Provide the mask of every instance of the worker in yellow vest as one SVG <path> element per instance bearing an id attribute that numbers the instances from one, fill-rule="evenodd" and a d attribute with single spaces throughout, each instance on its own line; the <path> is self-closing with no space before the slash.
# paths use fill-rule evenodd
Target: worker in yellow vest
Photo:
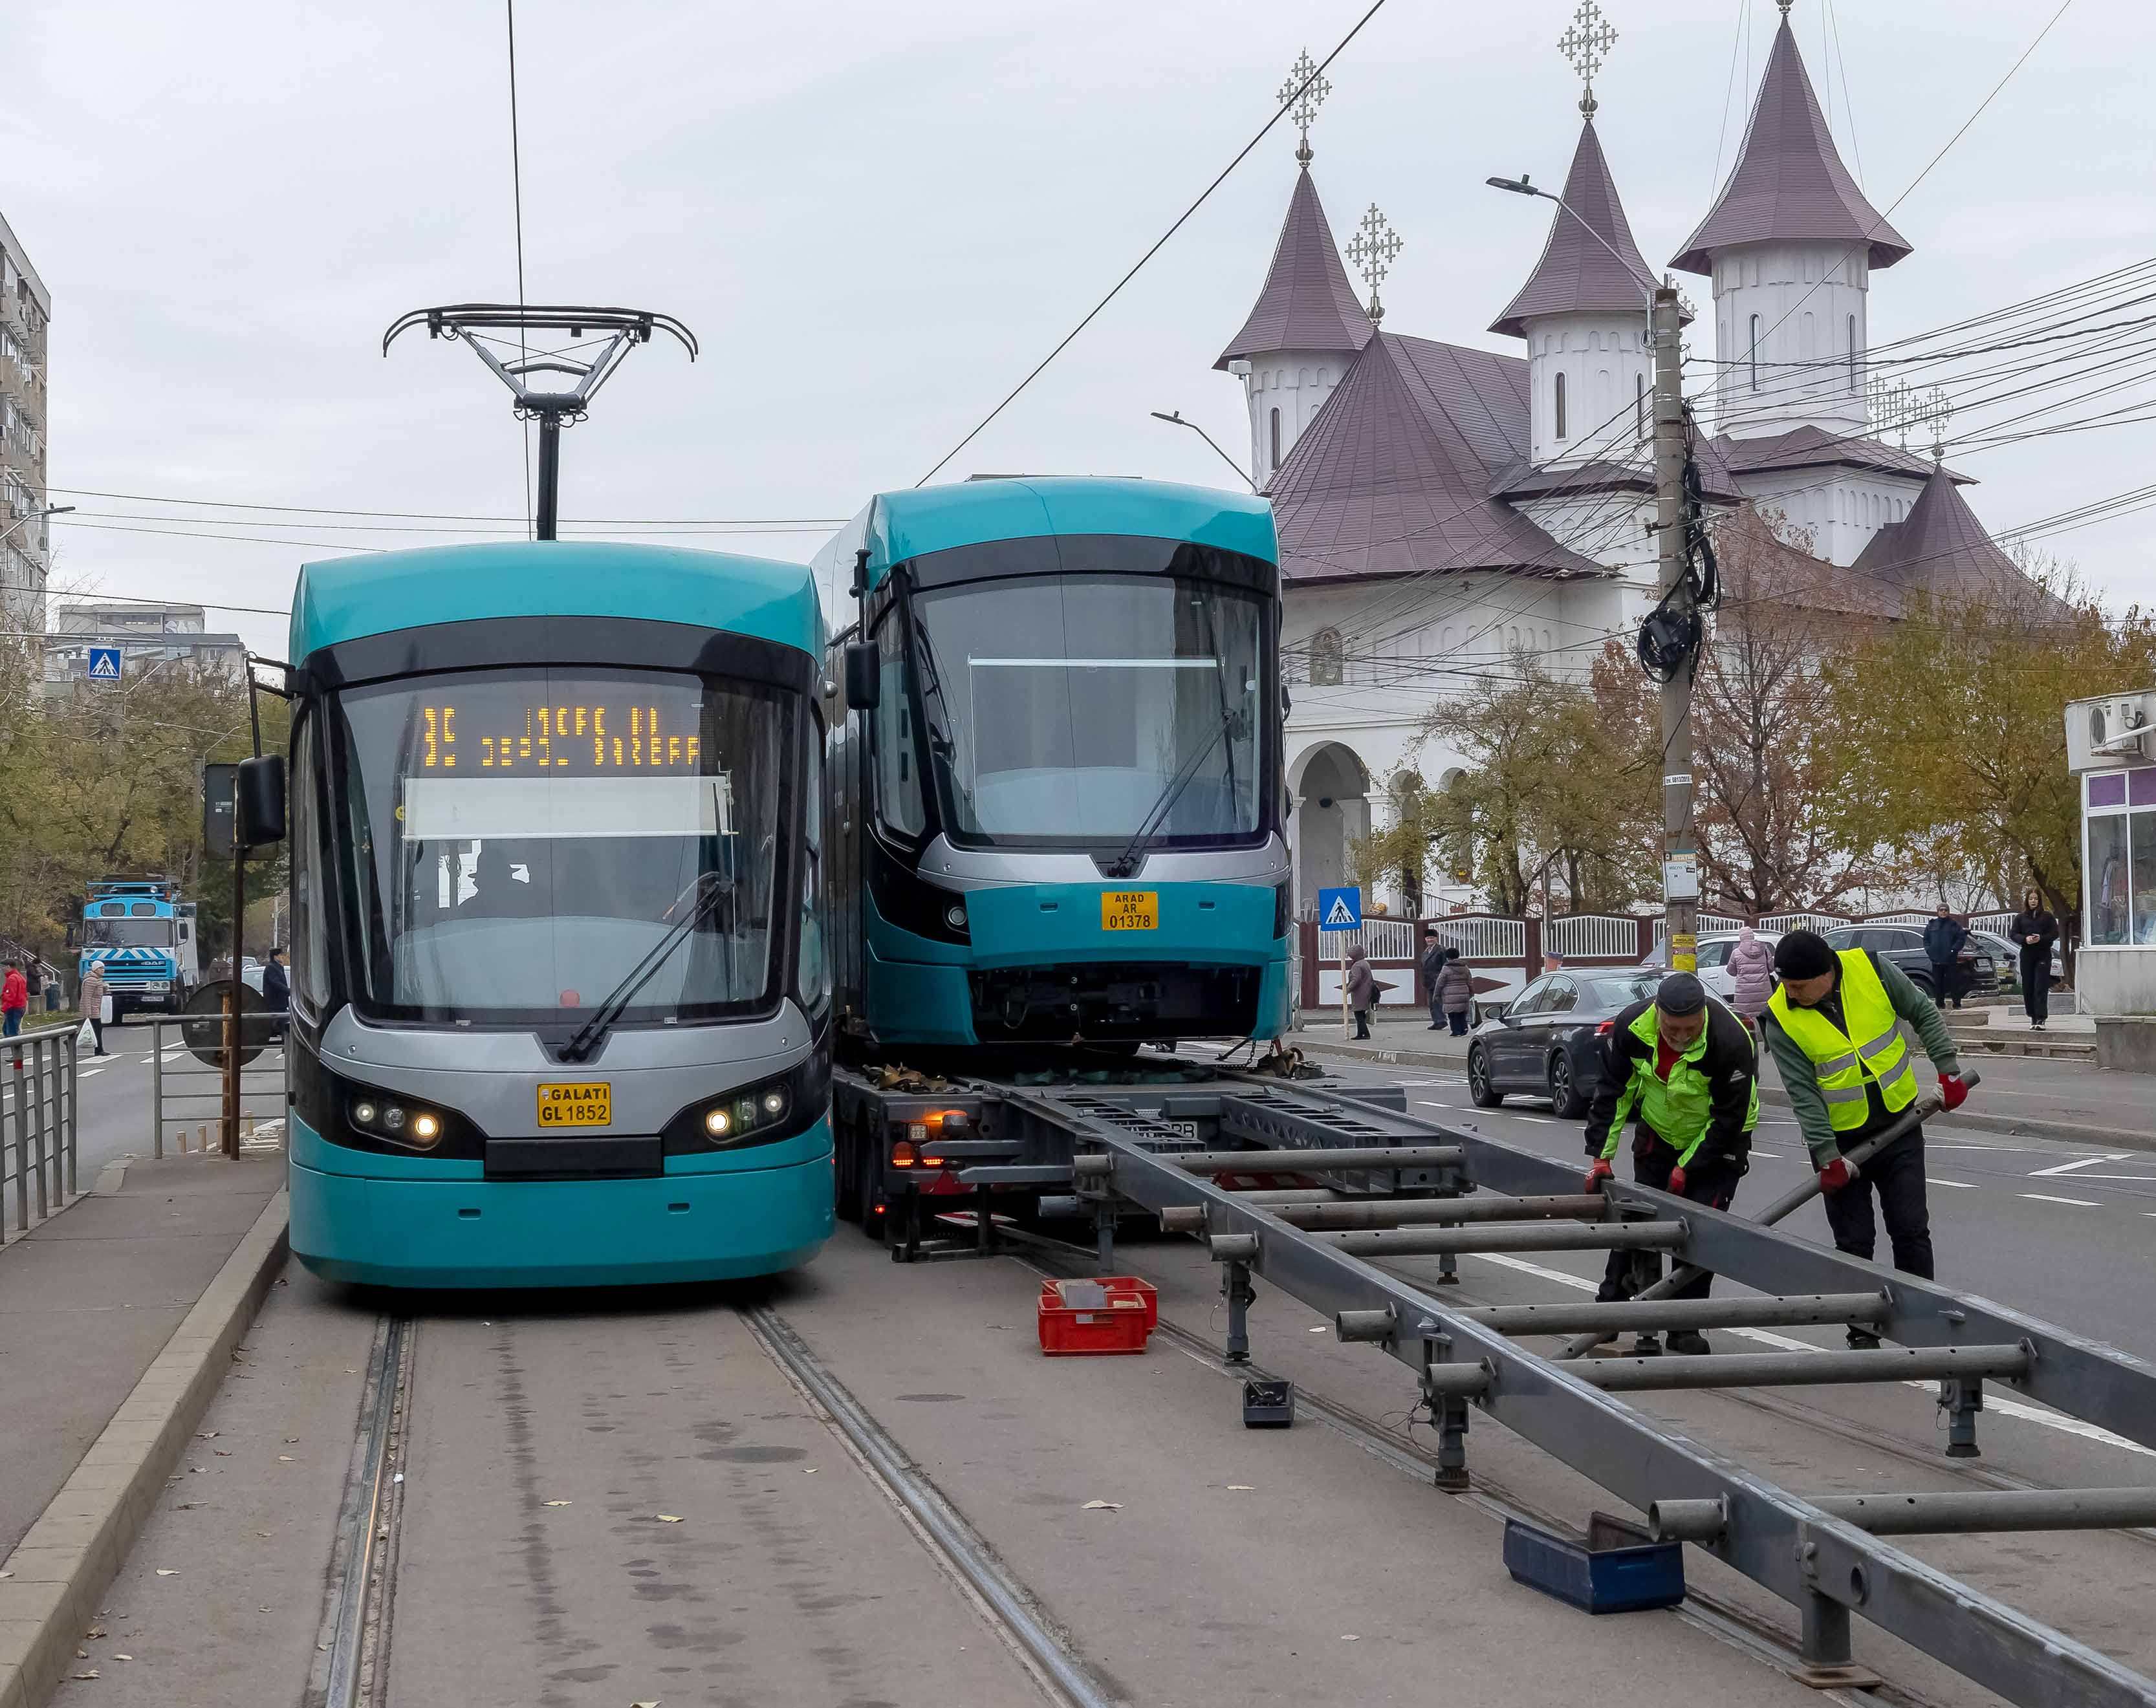
<path id="1" fill-rule="evenodd" d="M 1758 1120 L 1755 1050 L 1750 1032 L 1732 1008 L 1709 996 L 1695 974 L 1675 971 L 1661 980 L 1653 997 L 1635 1003 L 1600 1028 L 1600 1070 L 1587 1121 L 1586 1142 L 1594 1162 L 1585 1189 L 1597 1193 L 1609 1178 L 1627 1122 L 1637 1121 L 1631 1151 L 1636 1182 L 1725 1211 L 1748 1166 L 1751 1138 Z M 1628 1300 L 1660 1279 L 1661 1258 L 1654 1252 L 1612 1252 L 1598 1300 Z M 1703 1333 L 1680 1328 L 1667 1336 L 1671 1352 L 1697 1355 L 1711 1350 Z M 1707 1298 L 1713 1277 L 1702 1272 L 1672 1295 L 1682 1299 Z M 1635 1354 L 1656 1355 L 1663 1349 L 1654 1334 L 1641 1334 Z"/>
<path id="2" fill-rule="evenodd" d="M 1763 1017 L 1765 1039 L 1819 1176 L 1825 1211 L 1838 1249 L 1869 1261 L 1876 1249 L 1875 1191 L 1897 1269 L 1930 1280 L 1934 1273 L 1921 1126 L 1899 1139 L 1866 1163 L 1860 1175 L 1845 1156 L 1911 1106 L 1919 1094 L 1904 1024 L 1915 1033 L 1938 1075 L 1944 1109 L 1955 1109 L 1968 1095 L 1953 1040 L 1938 1008 L 1893 963 L 1861 948 L 1835 951 L 1818 933 L 1801 929 L 1781 938 L 1774 961 L 1779 982 Z M 1848 1334 L 1852 1346 L 1876 1346 L 1876 1337 L 1853 1327 Z"/>

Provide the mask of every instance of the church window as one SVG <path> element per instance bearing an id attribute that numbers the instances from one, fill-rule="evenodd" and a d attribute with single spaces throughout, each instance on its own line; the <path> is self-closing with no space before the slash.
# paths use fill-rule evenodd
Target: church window
<path id="1" fill-rule="evenodd" d="M 1281 411 L 1276 407 L 1270 410 L 1270 467 L 1276 470 L 1280 465 L 1281 457 Z"/>
<path id="2" fill-rule="evenodd" d="M 1809 362 L 1816 356 L 1815 315 L 1807 310 L 1801 317 L 1799 333 L 1799 352 L 1802 359 Z"/>
<path id="3" fill-rule="evenodd" d="M 1848 384 L 1849 389 L 1853 395 L 1859 392 L 1856 318 L 1852 313 L 1846 317 Z"/>
<path id="4" fill-rule="evenodd" d="M 1443 628 L 1440 642 L 1440 651 L 1445 654 L 1450 654 L 1453 649 L 1455 643 L 1455 629 L 1449 625 Z"/>
<path id="5" fill-rule="evenodd" d="M 1759 370 L 1760 315 L 1755 314 L 1749 316 L 1749 333 L 1748 352 L 1750 388 L 1756 392 L 1760 389 Z"/>
<path id="6" fill-rule="evenodd" d="M 1317 372 L 1317 381 L 1320 390 L 1328 389 L 1332 383 L 1329 370 L 1321 367 Z"/>
<path id="7" fill-rule="evenodd" d="M 1646 408 L 1646 385 L 1644 375 L 1635 374 L 1635 437 L 1643 443 L 1648 437 Z"/>
<path id="8" fill-rule="evenodd" d="M 1312 686 L 1337 686 L 1342 685 L 1344 674 L 1344 645 L 1341 632 L 1336 628 L 1328 627 L 1319 630 L 1313 635 L 1311 645 L 1310 679 Z"/>
<path id="9" fill-rule="evenodd" d="M 1299 388 L 1306 388 L 1311 385 L 1311 374 L 1309 370 L 1302 369 L 1298 372 L 1297 382 Z"/>
<path id="10" fill-rule="evenodd" d="M 1568 413 L 1567 376 L 1561 372 L 1556 375 L 1554 383 L 1554 435 L 1559 441 L 1568 437 Z"/>

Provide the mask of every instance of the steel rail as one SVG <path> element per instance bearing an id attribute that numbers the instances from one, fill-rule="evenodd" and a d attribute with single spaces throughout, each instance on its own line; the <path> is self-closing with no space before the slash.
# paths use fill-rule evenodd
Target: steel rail
<path id="1" fill-rule="evenodd" d="M 1486 1364 L 1495 1377 L 1471 1404 L 1643 1512 L 1660 1500 L 1720 1501 L 1726 1527 L 1701 1546 L 1799 1608 L 1806 1659 L 1820 1678 L 1850 1664 L 1850 1618 L 1855 1613 L 2024 1708 L 2156 1708 L 2156 1682 L 1717 1454 L 1684 1439 L 1584 1378 L 1581 1367 L 1539 1358 L 1416 1285 L 1250 1204 L 1131 1138 L 1122 1123 L 1096 1113 L 1106 1100 L 1096 1090 L 1083 1099 L 1006 1094 L 1108 1160 L 1081 1177 L 1081 1191 L 1122 1197 L 1151 1212 L 1199 1205 L 1215 1234 L 1257 1236 L 1249 1268 L 1321 1312 L 1389 1311 L 1394 1326 L 1383 1347 L 1418 1374 Z M 2071 1393 L 2066 1408 L 2142 1439 L 2156 1430 L 2156 1405 L 2127 1418 L 2128 1402 L 2156 1393 L 2156 1374 L 2145 1365 L 1989 1305 L 1894 1275 L 1884 1331 L 1911 1345 L 2017 1346 L 2030 1359 L 2016 1385 L 2041 1398 Z M 1373 1138 L 1458 1143 L 1468 1182 L 1523 1196 L 1553 1194 L 1575 1181 L 1574 1170 L 1465 1129 L 1443 1126 L 1299 1086 L 1222 1099 L 1222 1132 L 1273 1150 L 1323 1150 L 1347 1126 L 1359 1146 Z M 1628 1186 L 1610 1193 L 1614 1203 L 1688 1220 L 1683 1256 L 1774 1293 L 1853 1292 L 1880 1287 L 1878 1269 L 1650 1189 Z M 1444 1393 L 1431 1398 L 1442 1441 L 1463 1447 L 1470 1402 Z M 1327 1118 L 1337 1110 L 1351 1117 L 1337 1128 Z"/>
<path id="2" fill-rule="evenodd" d="M 357 1708 L 362 1686 L 367 1615 L 376 1592 L 377 1562 L 387 1538 L 382 1521 L 389 1486 L 389 1442 L 401 1396 L 409 1320 L 385 1316 L 371 1354 L 355 1449 L 338 1522 L 336 1555 L 340 1568 L 327 1596 L 320 1650 L 325 1656 L 323 1708 Z"/>
<path id="3" fill-rule="evenodd" d="M 1024 1591 L 1004 1570 L 987 1543 L 913 1465 L 897 1444 L 824 1366 L 780 1315 L 766 1305 L 742 1306 L 742 1313 L 765 1352 L 819 1405 L 891 1497 L 899 1502 L 947 1565 L 993 1612 L 1031 1665 L 1075 1708 L 1111 1708 L 1111 1702 L 1034 1611 Z"/>

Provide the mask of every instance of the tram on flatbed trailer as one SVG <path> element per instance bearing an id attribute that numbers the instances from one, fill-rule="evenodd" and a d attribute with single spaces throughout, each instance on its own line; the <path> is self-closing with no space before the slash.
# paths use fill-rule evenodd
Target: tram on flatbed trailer
<path id="1" fill-rule="evenodd" d="M 826 817 L 835 828 L 828 871 L 840 1055 L 992 1077 L 1019 1052 L 1074 1046 L 1100 1053 L 1196 1038 L 1276 1039 L 1290 1024 L 1291 863 L 1283 825 L 1280 576 L 1270 505 L 1249 495 L 1137 480 L 1024 478 L 880 494 L 818 556 L 819 584 L 855 590 L 859 621 L 833 648 L 831 678 L 845 682 L 848 716 L 830 737 Z M 841 1212 L 874 1223 L 891 1193 L 919 1182 L 898 1122 L 877 1116 L 870 1100 L 841 1100 L 839 1169 Z"/>
<path id="2" fill-rule="evenodd" d="M 310 1268 L 335 1280 L 430 1287 L 602 1284 L 745 1277 L 800 1264 L 819 1250 L 833 1226 L 829 982 L 819 908 L 822 617 L 805 568 L 731 555 L 613 544 L 536 542 L 410 551 L 311 565 L 301 572 L 291 618 L 293 941 L 290 1161 L 291 1249 Z"/>

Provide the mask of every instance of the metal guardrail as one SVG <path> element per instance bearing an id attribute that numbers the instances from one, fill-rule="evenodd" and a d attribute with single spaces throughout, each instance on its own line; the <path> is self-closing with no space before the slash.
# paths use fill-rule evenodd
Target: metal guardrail
<path id="1" fill-rule="evenodd" d="M 8 1204 L 12 1198 L 15 1232 L 23 1232 L 64 1206 L 79 1190 L 77 1159 L 79 1121 L 76 1028 L 63 1026 L 38 1029 L 0 1044 L 0 1233 L 8 1227 Z"/>
<path id="2" fill-rule="evenodd" d="M 175 1136 L 179 1154 L 219 1148 L 223 1097 L 222 1046 L 203 1049 L 199 1054 L 187 1045 L 185 1034 L 190 1025 L 213 1034 L 223 1022 L 214 1014 L 192 1021 L 161 1018 L 153 1022 L 152 1080 L 152 1156 L 160 1159 L 166 1155 L 168 1135 Z M 286 1095 L 282 1014 L 262 1013 L 241 1016 L 240 1122 L 242 1148 L 283 1142 Z M 245 1059 L 250 1049 L 259 1050 L 251 1061 Z"/>
<path id="3" fill-rule="evenodd" d="M 1611 1391 L 1796 1382 L 1939 1381 L 1953 1456 L 1973 1454 L 1984 1382 L 1995 1382 L 2143 1446 L 2156 1446 L 2156 1366 L 1971 1295 L 1864 1263 L 1752 1221 L 1635 1184 L 1609 1182 L 1594 1220 L 1560 1201 L 1578 1194 L 1578 1168 L 1480 1135 L 1319 1089 L 1249 1081 L 1199 1105 L 1188 1090 L 1175 1094 L 1175 1115 L 1219 1135 L 1199 1152 L 1159 1114 L 1163 1094 L 1104 1090 L 1004 1095 L 1012 1114 L 1071 1136 L 1077 1195 L 1110 1227 L 1119 1200 L 1156 1212 L 1167 1228 L 1202 1231 L 1224 1272 L 1228 1359 L 1248 1359 L 1250 1276 L 1261 1274 L 1307 1305 L 1332 1314 L 1342 1340 L 1373 1342 L 1416 1373 L 1439 1440 L 1439 1486 L 1466 1489 L 1468 1418 L 1477 1408 L 1789 1602 L 1799 1611 L 1804 1680 L 1820 1685 L 1870 1682 L 1851 1660 L 1851 1619 L 1857 1615 L 2024 1708 L 2150 1708 L 2156 1682 L 1886 1541 L 1883 1534 L 2146 1524 L 2156 1513 L 2146 1491 L 2061 1490 L 2026 1502 L 1918 1495 L 1804 1495 L 1678 1435 Z M 1609 1249 L 1647 1243 L 1770 1297 L 1593 1306 L 1601 1329 L 1721 1326 L 1763 1309 L 1776 1322 L 1864 1323 L 1890 1346 L 1871 1351 L 1565 1361 L 1522 1347 L 1506 1334 L 1549 1331 L 1519 1310 L 1461 1309 L 1439 1301 L 1458 1253 L 1535 1246 Z M 1224 1167 L 1319 1175 L 1329 1182 L 1319 1206 L 1305 1192 L 1236 1191 L 1209 1177 Z M 1439 1257 L 1437 1285 L 1379 1266 L 1387 1252 Z M 1451 1226 L 1433 1226 L 1440 1212 L 1405 1207 L 1450 1203 L 1460 1213 Z M 1589 1306 L 1550 1312 L 1566 1330 L 1581 1326 Z"/>

